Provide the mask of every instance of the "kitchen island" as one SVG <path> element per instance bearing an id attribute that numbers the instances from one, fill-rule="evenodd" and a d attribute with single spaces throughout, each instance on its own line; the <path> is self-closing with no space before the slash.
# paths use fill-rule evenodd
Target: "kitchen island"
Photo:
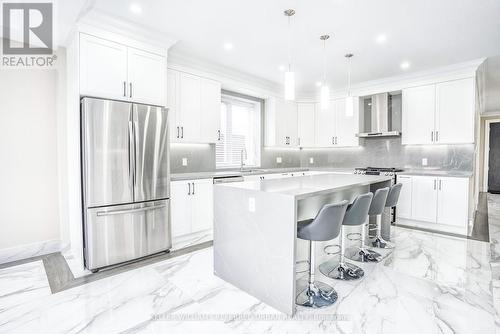
<path id="1" fill-rule="evenodd" d="M 381 176 L 334 174 L 324 174 L 271 180 L 243 182 L 214 185 L 214 271 L 217 276 L 282 312 L 292 316 L 295 312 L 296 280 L 296 260 L 301 259 L 297 239 L 297 221 L 313 218 L 324 204 L 333 203 L 343 200 L 352 201 L 357 195 L 391 185 L 391 177 Z"/>

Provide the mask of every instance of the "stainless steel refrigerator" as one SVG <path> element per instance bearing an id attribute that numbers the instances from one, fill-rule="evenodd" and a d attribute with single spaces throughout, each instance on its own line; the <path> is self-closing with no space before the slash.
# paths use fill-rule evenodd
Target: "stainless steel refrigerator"
<path id="1" fill-rule="evenodd" d="M 152 254 L 167 251 L 171 248 L 169 200 L 170 193 L 169 154 L 167 109 L 160 107 L 94 98 L 81 98 L 82 187 L 83 195 L 84 248 L 85 267 L 93 271 L 108 266 L 132 260 Z"/>

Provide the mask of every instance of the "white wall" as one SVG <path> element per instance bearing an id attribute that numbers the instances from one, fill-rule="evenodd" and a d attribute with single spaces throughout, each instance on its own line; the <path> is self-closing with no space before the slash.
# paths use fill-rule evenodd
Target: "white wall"
<path id="1" fill-rule="evenodd" d="M 58 193 L 57 119 L 56 100 L 58 75 L 56 70 L 0 70 L 0 250 L 43 241 L 60 239 Z"/>

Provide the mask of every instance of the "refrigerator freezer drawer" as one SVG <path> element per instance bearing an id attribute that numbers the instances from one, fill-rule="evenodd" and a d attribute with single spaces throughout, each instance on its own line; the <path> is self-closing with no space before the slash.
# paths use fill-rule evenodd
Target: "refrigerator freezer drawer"
<path id="1" fill-rule="evenodd" d="M 171 241 L 169 221 L 169 199 L 151 202 L 87 209 L 86 216 L 85 259 L 87 268 L 92 270 L 128 261 L 159 252 L 168 250 L 171 246 Z"/>

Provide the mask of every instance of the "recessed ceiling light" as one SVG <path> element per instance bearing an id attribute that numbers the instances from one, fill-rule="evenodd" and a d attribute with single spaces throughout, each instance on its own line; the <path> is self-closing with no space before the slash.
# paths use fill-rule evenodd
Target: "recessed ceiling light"
<path id="1" fill-rule="evenodd" d="M 234 47 L 235 46 L 231 43 L 229 42 L 225 42 L 223 46 L 226 51 L 229 51 L 233 49 Z"/>
<path id="2" fill-rule="evenodd" d="M 375 39 L 377 43 L 382 44 L 386 42 L 387 40 L 387 36 L 384 34 L 378 34 L 380 35 L 376 36 L 376 39 Z"/>
<path id="3" fill-rule="evenodd" d="M 134 14 L 138 14 L 142 13 L 142 8 L 139 4 L 135 3 L 134 3 L 132 4 L 131 4 L 129 8 L 131 12 L 136 13 Z"/>
<path id="4" fill-rule="evenodd" d="M 405 70 L 409 68 L 410 67 L 410 63 L 407 61 L 405 61 L 400 64 L 401 69 Z"/>
<path id="5" fill-rule="evenodd" d="M 279 71 L 284 71 L 285 70 L 285 66 L 283 65 L 279 65 L 278 68 Z"/>
<path id="6" fill-rule="evenodd" d="M 317 87 L 319 87 L 323 84 L 322 83 L 321 81 L 317 81 L 316 84 Z"/>

